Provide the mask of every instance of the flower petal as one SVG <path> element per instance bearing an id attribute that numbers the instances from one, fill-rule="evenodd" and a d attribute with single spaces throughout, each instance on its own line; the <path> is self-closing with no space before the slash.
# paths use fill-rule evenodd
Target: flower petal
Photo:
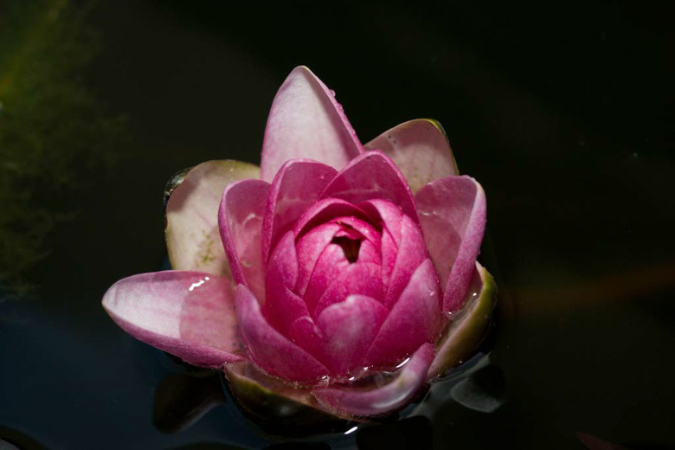
<path id="1" fill-rule="evenodd" d="M 360 416 L 377 416 L 392 412 L 404 406 L 413 399 L 426 382 L 426 374 L 434 355 L 433 345 L 426 343 L 419 347 L 392 381 L 381 387 L 374 386 L 370 389 L 365 390 L 348 387 L 344 388 L 332 387 L 315 389 L 314 395 L 320 403 L 327 409 L 345 417 Z"/>
<path id="2" fill-rule="evenodd" d="M 325 188 L 337 173 L 332 167 L 313 161 L 301 159 L 294 159 L 285 163 L 278 172 L 272 184 L 267 202 L 263 225 L 263 257 L 265 261 L 279 239 L 297 220 L 307 209 L 315 203 Z"/>
<path id="3" fill-rule="evenodd" d="M 239 161 L 222 160 L 204 162 L 191 169 L 180 184 L 174 188 L 166 205 L 166 238 L 168 252 L 172 268 L 176 270 L 195 270 L 219 276 L 229 275 L 230 271 L 223 247 L 220 242 L 218 227 L 218 207 L 226 187 L 234 181 L 250 178 L 259 178 L 260 170 L 257 166 Z"/>
<path id="4" fill-rule="evenodd" d="M 297 221 L 294 227 L 294 232 L 296 236 L 300 237 L 310 229 L 315 227 L 322 223 L 327 222 L 336 217 L 344 217 L 351 216 L 362 219 L 367 219 L 365 212 L 350 203 L 343 200 L 332 198 L 326 198 L 318 201 L 308 208 Z"/>
<path id="5" fill-rule="evenodd" d="M 275 96 L 266 127 L 261 160 L 262 180 L 271 181 L 284 163 L 289 159 L 300 158 L 310 158 L 326 164 L 339 170 L 345 166 L 348 162 L 362 152 L 362 146 L 339 104 L 335 100 L 334 95 L 307 67 L 297 67 L 289 75 Z"/>
<path id="6" fill-rule="evenodd" d="M 264 273 L 262 257 L 262 238 L 261 233 L 264 211 L 270 186 L 266 182 L 250 179 L 232 183 L 224 192 L 218 213 L 218 222 L 221 238 L 228 258 L 235 283 L 248 285 L 257 298 L 264 299 Z"/>
<path id="7" fill-rule="evenodd" d="M 481 341 L 490 322 L 491 315 L 496 303 L 496 288 L 493 278 L 484 267 L 476 262 L 472 289 L 465 307 L 456 313 L 457 317 L 450 323 L 437 344 L 437 355 L 429 370 L 428 377 L 432 378 L 442 374 L 460 363 L 471 354 Z"/>
<path id="8" fill-rule="evenodd" d="M 400 124 L 385 132 L 364 146 L 368 150 L 379 149 L 394 161 L 405 177 L 414 194 L 431 181 L 459 174 L 446 134 L 438 122 L 428 119 L 417 119 Z"/>
<path id="9" fill-rule="evenodd" d="M 328 245 L 330 245 L 335 235 L 342 227 L 335 223 L 324 223 L 312 229 L 309 233 L 305 234 L 297 240 L 296 249 L 298 260 L 298 277 L 294 291 L 302 295 L 304 294 L 313 272 L 317 261 Z"/>
<path id="10" fill-rule="evenodd" d="M 328 369 L 307 352 L 290 341 L 271 326 L 263 316 L 257 300 L 246 286 L 239 284 L 235 291 L 236 313 L 241 335 L 247 349 L 250 360 L 263 371 L 271 375 L 284 379 L 301 383 L 313 383 L 328 375 Z"/>
<path id="11" fill-rule="evenodd" d="M 361 155 L 349 163 L 331 182 L 321 196 L 321 198 L 339 198 L 355 204 L 373 199 L 389 200 L 400 208 L 407 215 L 419 223 L 414 201 L 409 187 L 403 175 L 392 160 L 380 152 L 369 151 Z"/>
<path id="12" fill-rule="evenodd" d="M 369 297 L 382 305 L 383 293 L 383 287 L 380 275 L 381 271 L 379 264 L 365 263 L 358 263 L 346 265 L 342 270 L 337 270 L 330 279 L 329 283 L 320 290 L 321 294 L 318 300 L 310 300 L 307 302 L 309 307 L 315 304 L 312 315 L 318 318 L 324 310 L 332 305 L 343 302 L 348 296 L 357 294 Z"/>
<path id="13" fill-rule="evenodd" d="M 416 194 L 415 198 L 427 247 L 440 279 L 443 290 L 443 303 L 444 311 L 451 312 L 461 307 L 472 279 L 476 259 L 479 253 L 486 222 L 486 201 L 483 189 L 474 179 L 467 176 L 443 178 L 428 184 Z"/>
<path id="14" fill-rule="evenodd" d="M 439 305 L 440 301 L 440 292 L 432 262 L 427 259 L 415 270 L 408 285 L 403 291 L 399 299 L 394 305 L 367 353 L 364 362 L 370 366 L 388 366 L 396 364 L 403 358 L 409 355 L 417 348 L 425 342 L 434 342 L 438 336 L 442 322 L 442 316 Z"/>
<path id="15" fill-rule="evenodd" d="M 424 238 L 418 225 L 405 215 L 402 215 L 399 223 L 400 235 L 400 239 L 394 265 L 389 276 L 384 275 L 388 280 L 388 289 L 384 301 L 385 306 L 391 308 L 398 300 L 405 287 L 409 284 L 409 281 L 413 273 L 421 263 L 429 257 L 425 245 Z M 387 249 L 383 247 L 383 252 Z M 388 269 L 388 266 L 383 267 Z"/>
<path id="16" fill-rule="evenodd" d="M 114 321 L 129 334 L 144 342 L 174 355 L 193 365 L 212 367 L 219 367 L 227 363 L 242 360 L 242 356 L 234 353 L 242 351 L 233 306 L 233 293 L 229 278 L 217 277 L 206 273 L 183 271 L 166 271 L 135 275 L 116 282 L 104 295 L 103 306 Z"/>
<path id="17" fill-rule="evenodd" d="M 288 231 L 281 240 L 275 249 L 270 260 L 265 278 L 265 287 L 267 295 L 263 307 L 263 313 L 271 325 L 279 331 L 285 334 L 290 326 L 298 317 L 307 316 L 308 312 L 305 302 L 293 292 L 298 276 L 298 262 L 295 247 L 295 239 L 292 231 Z"/>
<path id="18" fill-rule="evenodd" d="M 343 301 L 339 303 L 334 303 L 324 309 L 317 318 L 317 325 L 321 332 L 324 341 L 321 348 L 322 354 L 320 358 L 334 375 L 344 375 L 355 369 L 361 369 L 364 355 L 388 314 L 388 310 L 378 301 L 370 297 L 362 295 L 350 295 Z"/>

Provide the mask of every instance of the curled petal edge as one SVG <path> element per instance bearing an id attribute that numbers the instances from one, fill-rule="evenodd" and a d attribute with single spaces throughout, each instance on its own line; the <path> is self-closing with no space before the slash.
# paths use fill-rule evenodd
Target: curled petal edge
<path id="1" fill-rule="evenodd" d="M 368 389 L 348 387 L 339 387 L 317 388 L 313 393 L 315 397 L 324 408 L 336 415 L 346 418 L 382 416 L 400 409 L 414 399 L 426 382 L 426 375 L 429 367 L 434 357 L 434 346 L 426 342 L 415 352 L 396 376 L 387 384 L 381 387 L 373 386 Z"/>

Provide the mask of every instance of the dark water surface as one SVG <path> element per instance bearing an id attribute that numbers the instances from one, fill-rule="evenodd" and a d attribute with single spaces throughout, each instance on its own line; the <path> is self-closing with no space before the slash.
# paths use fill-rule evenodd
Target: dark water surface
<path id="1" fill-rule="evenodd" d="M 278 3 L 274 6 L 178 1 L 20 2 L 0 1 L 0 147 L 3 208 L 0 212 L 6 289 L 0 304 L 0 438 L 21 448 L 79 449 L 158 448 L 292 448 L 246 421 L 223 393 L 218 376 L 181 365 L 124 334 L 99 306 L 104 291 L 118 278 L 159 269 L 165 259 L 162 196 L 165 181 L 176 171 L 206 160 L 226 158 L 258 162 L 266 116 L 276 90 L 293 66 L 306 64 L 335 90 L 363 142 L 407 119 L 432 116 L 445 126 L 461 171 L 479 179 L 488 197 L 488 232 L 482 258 L 497 278 L 501 297 L 494 347 L 484 384 L 503 404 L 491 413 L 468 408 L 453 399 L 435 403 L 427 414 L 361 430 L 327 444 L 318 438 L 304 443 L 305 448 L 487 448 L 584 449 L 583 436 L 635 449 L 675 448 L 675 361 L 675 263 L 672 238 L 675 221 L 673 194 L 673 30 L 666 10 L 643 2 L 448 2 L 401 4 Z M 34 287 L 28 298 L 16 293 L 18 285 Z M 215 406 L 197 421 L 199 404 Z"/>

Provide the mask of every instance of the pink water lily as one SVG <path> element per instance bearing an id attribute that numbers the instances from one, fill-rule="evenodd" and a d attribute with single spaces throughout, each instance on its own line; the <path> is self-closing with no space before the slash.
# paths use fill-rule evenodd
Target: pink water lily
<path id="1" fill-rule="evenodd" d="M 117 324 L 134 337 L 195 365 L 224 369 L 233 390 L 244 404 L 252 390 L 342 418 L 377 416 L 396 411 L 411 401 L 427 383 L 452 368 L 473 351 L 487 325 L 495 301 L 492 278 L 477 260 L 487 218 L 484 190 L 473 178 L 459 175 L 445 135 L 437 122 L 417 119 L 395 127 L 363 146 L 330 90 L 306 67 L 293 69 L 274 99 L 265 132 L 260 169 L 251 164 L 226 160 L 205 162 L 190 170 L 172 193 L 167 205 L 167 245 L 173 270 L 131 276 L 114 284 L 104 296 L 103 306 Z M 246 408 L 255 409 L 249 400 Z"/>

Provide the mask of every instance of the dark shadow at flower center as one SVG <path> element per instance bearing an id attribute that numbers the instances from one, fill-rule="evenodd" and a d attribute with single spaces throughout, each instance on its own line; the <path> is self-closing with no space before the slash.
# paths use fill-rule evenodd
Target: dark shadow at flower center
<path id="1" fill-rule="evenodd" d="M 346 258 L 349 262 L 351 264 L 357 261 L 361 244 L 361 240 L 357 239 L 351 239 L 344 236 L 334 237 L 331 242 L 340 246 L 342 249 Z"/>

